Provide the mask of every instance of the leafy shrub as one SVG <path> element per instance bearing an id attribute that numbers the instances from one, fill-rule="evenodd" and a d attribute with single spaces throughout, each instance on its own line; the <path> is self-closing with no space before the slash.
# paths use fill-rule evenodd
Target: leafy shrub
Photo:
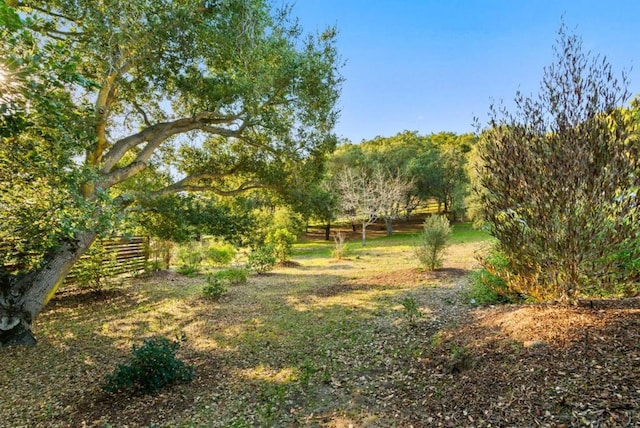
<path id="1" fill-rule="evenodd" d="M 206 253 L 206 258 L 209 263 L 216 266 L 225 266 L 229 264 L 233 260 L 236 255 L 236 250 L 234 246 L 230 244 L 226 243 L 213 243 L 207 248 Z"/>
<path id="2" fill-rule="evenodd" d="M 233 268 L 231 269 L 224 269 L 217 272 L 213 275 L 219 280 L 228 282 L 230 284 L 236 284 L 245 283 L 247 280 L 247 271 L 244 269 Z"/>
<path id="3" fill-rule="evenodd" d="M 190 381 L 194 375 L 193 367 L 187 365 L 176 357 L 176 352 L 180 346 L 180 341 L 173 341 L 161 336 L 146 339 L 140 347 L 134 345 L 127 363 L 118 365 L 114 372 L 106 376 L 106 383 L 101 387 L 104 391 L 110 393 L 124 392 L 146 394 L 154 392 L 167 385 L 182 381 Z M 187 340 L 183 336 L 181 341 Z"/>
<path id="4" fill-rule="evenodd" d="M 179 273 L 190 276 L 199 272 L 202 268 L 202 263 L 206 256 L 201 244 L 199 243 L 190 243 L 179 248 L 177 256 L 179 266 L 177 270 Z"/>
<path id="5" fill-rule="evenodd" d="M 585 294 L 593 296 L 612 297 L 627 297 L 636 295 L 640 290 L 640 236 L 639 238 L 621 243 L 619 250 L 611 254 L 602 257 L 602 263 L 612 266 L 607 276 L 597 283 L 588 285 L 585 290 Z"/>
<path id="6" fill-rule="evenodd" d="M 97 241 L 87 252 L 85 257 L 80 260 L 74 272 L 76 283 L 82 288 L 87 288 L 96 292 L 102 290 L 107 284 L 110 276 L 113 270 L 116 257 L 115 253 L 109 254 L 103 246 Z"/>
<path id="7" fill-rule="evenodd" d="M 563 24 L 558 33 L 558 44 L 554 49 L 555 61 L 545 69 L 538 96 L 526 96 L 517 92 L 513 109 L 498 107 L 491 109 L 487 128 L 481 133 L 478 149 L 486 167 L 478 169 L 480 185 L 487 191 L 482 200 L 482 208 L 492 233 L 509 259 L 512 275 L 505 279 L 511 287 L 520 289 L 529 297 L 539 300 L 558 299 L 567 302 L 578 297 L 595 293 L 610 280 L 612 272 L 617 272 L 617 260 L 602 256 L 618 253 L 621 242 L 637 240 L 640 235 L 637 191 L 640 187 L 640 157 L 637 140 L 637 121 L 622 105 L 628 88 L 615 77 L 610 64 L 602 57 L 584 51 L 581 38 L 568 33 Z M 633 279 L 620 276 L 619 280 L 626 282 Z"/>
<path id="8" fill-rule="evenodd" d="M 276 258 L 274 254 L 274 250 L 272 246 L 267 245 L 253 250 L 248 256 L 247 267 L 252 270 L 259 274 L 262 274 L 272 270 L 276 262 Z"/>
<path id="9" fill-rule="evenodd" d="M 492 304 L 513 303 L 518 302 L 523 300 L 523 295 L 517 291 L 510 288 L 505 278 L 509 276 L 509 262 L 506 256 L 499 252 L 494 250 L 481 260 L 483 267 L 479 270 L 474 272 L 471 277 L 471 288 L 468 294 L 468 298 L 472 304 Z"/>
<path id="10" fill-rule="evenodd" d="M 207 278 L 207 285 L 203 289 L 203 294 L 205 297 L 214 301 L 218 301 L 227 291 L 222 281 L 213 275 L 209 275 Z"/>
<path id="11" fill-rule="evenodd" d="M 272 246 L 274 255 L 277 261 L 284 262 L 288 260 L 291 254 L 293 245 L 297 239 L 296 235 L 284 228 L 280 228 L 271 232 L 267 235 L 266 244 Z"/>
<path id="12" fill-rule="evenodd" d="M 451 228 L 449 222 L 445 216 L 430 216 L 425 220 L 417 249 L 416 254 L 422 266 L 431 271 L 442 266 L 442 257 L 447 244 L 448 238 L 451 232 Z"/>

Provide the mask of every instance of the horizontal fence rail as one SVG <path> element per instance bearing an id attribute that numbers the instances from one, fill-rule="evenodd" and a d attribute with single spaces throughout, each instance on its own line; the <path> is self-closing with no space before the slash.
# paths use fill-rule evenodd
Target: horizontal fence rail
<path id="1" fill-rule="evenodd" d="M 109 277 L 127 274 L 135 274 L 146 268 L 149 257 L 149 237 L 143 236 L 124 237 L 120 235 L 96 241 L 86 254 L 82 256 L 65 279 L 66 284 L 74 284 L 86 269 L 100 265 L 105 276 Z M 9 272 L 15 272 L 25 269 L 26 265 L 25 261 L 29 258 L 38 256 L 36 254 L 21 252 L 15 242 L 0 242 L 0 251 L 5 254 L 4 268 Z"/>
<path id="2" fill-rule="evenodd" d="M 126 274 L 131 275 L 138 273 L 146 268 L 149 256 L 149 237 L 136 236 L 134 237 L 112 237 L 95 242 L 89 252 L 82 256 L 65 279 L 65 284 L 71 284 L 76 283 L 83 272 L 83 269 L 90 269 L 97 263 L 101 264 L 101 272 L 104 277 L 113 277 Z"/>

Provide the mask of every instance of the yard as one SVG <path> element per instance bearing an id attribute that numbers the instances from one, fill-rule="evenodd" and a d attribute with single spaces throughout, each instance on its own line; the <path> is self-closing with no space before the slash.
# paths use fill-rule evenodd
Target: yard
<path id="1" fill-rule="evenodd" d="M 421 272 L 414 257 L 411 231 L 401 230 L 394 238 L 377 237 L 374 230 L 365 248 L 353 239 L 346 259 L 334 260 L 329 255 L 332 245 L 313 238 L 295 246 L 294 263 L 265 275 L 252 275 L 246 284 L 232 286 L 218 303 L 202 297 L 203 277 L 189 278 L 167 271 L 130 281 L 98 294 L 69 290 L 59 293 L 35 323 L 35 333 L 41 342 L 35 347 L 4 348 L 0 374 L 0 426 L 94 426 L 333 427 L 514 426 L 637 426 L 640 416 L 640 304 L 637 298 L 614 302 L 598 301 L 587 307 L 565 307 L 554 305 L 517 305 L 475 308 L 466 298 L 468 275 L 476 263 L 475 255 L 489 244 L 486 235 L 458 225 L 442 269 L 433 273 Z M 100 389 L 104 376 L 125 360 L 133 345 L 156 334 L 174 338 L 185 333 L 187 338 L 178 355 L 196 368 L 194 381 L 172 386 L 150 396 L 109 396 Z M 419 317 L 401 304 L 408 301 L 416 302 Z"/>

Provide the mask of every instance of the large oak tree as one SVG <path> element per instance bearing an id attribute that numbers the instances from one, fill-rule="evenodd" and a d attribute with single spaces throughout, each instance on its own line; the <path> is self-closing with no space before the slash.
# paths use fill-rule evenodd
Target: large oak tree
<path id="1" fill-rule="evenodd" d="M 132 209 L 147 206 L 152 198 L 180 192 L 208 191 L 227 196 L 256 187 L 286 188 L 291 179 L 318 175 L 317 163 L 336 145 L 332 130 L 337 115 L 336 104 L 341 80 L 333 28 L 315 35 L 305 35 L 286 10 L 272 10 L 266 0 L 226 0 L 195 2 L 190 0 L 65 0 L 33 1 L 0 0 L 0 80 L 13 83 L 0 85 L 0 246 L 0 344 L 35 343 L 30 325 L 56 291 L 71 267 L 99 235 L 111 231 L 116 220 Z"/>

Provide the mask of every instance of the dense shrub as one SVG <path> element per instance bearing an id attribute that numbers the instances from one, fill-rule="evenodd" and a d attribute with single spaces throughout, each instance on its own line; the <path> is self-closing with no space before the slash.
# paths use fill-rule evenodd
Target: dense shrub
<path id="1" fill-rule="evenodd" d="M 222 243 L 214 242 L 207 248 L 206 253 L 206 261 L 210 264 L 216 266 L 225 266 L 229 264 L 235 257 L 237 252 L 234 246 L 230 244 L 226 243 Z"/>
<path id="2" fill-rule="evenodd" d="M 223 281 L 212 275 L 207 276 L 207 285 L 204 286 L 203 290 L 203 294 L 205 297 L 214 301 L 218 301 L 227 291 L 225 285 L 224 287 Z"/>
<path id="3" fill-rule="evenodd" d="M 277 261 L 284 262 L 290 258 L 293 245 L 297 239 L 296 235 L 284 228 L 280 228 L 271 232 L 267 235 L 266 244 L 273 248 L 273 253 Z"/>
<path id="4" fill-rule="evenodd" d="M 267 245 L 259 248 L 255 249 L 249 253 L 248 258 L 247 267 L 252 270 L 259 274 L 262 274 L 272 270 L 276 262 L 276 258 L 274 254 L 274 250 L 272 246 Z"/>
<path id="5" fill-rule="evenodd" d="M 106 376 L 106 383 L 101 387 L 104 391 L 111 393 L 124 392 L 146 394 L 151 393 L 165 386 L 182 381 L 190 381 L 194 375 L 193 367 L 187 365 L 176 357 L 176 352 L 180 346 L 180 341 L 172 341 L 164 337 L 160 336 L 145 340 L 141 346 L 134 345 L 127 363 L 118 365 L 114 372 Z M 186 340 L 183 335 L 182 341 Z"/>
<path id="6" fill-rule="evenodd" d="M 556 299 L 567 301 L 584 295 L 603 294 L 610 286 L 634 280 L 633 263 L 627 263 L 625 254 L 640 235 L 640 213 L 637 196 L 640 183 L 639 107 L 637 102 L 629 109 L 623 107 L 629 96 L 625 80 L 616 79 L 609 63 L 603 58 L 583 51 L 581 38 L 566 33 L 563 26 L 559 33 L 555 62 L 545 69 L 538 96 L 529 97 L 517 93 L 513 112 L 503 108 L 492 108 L 488 127 L 483 131 L 479 147 L 480 156 L 479 183 L 484 190 L 481 194 L 482 209 L 493 236 L 499 240 L 499 247 L 508 258 L 512 274 L 503 278 L 512 289 L 518 289 L 528 296 L 539 300 Z M 630 252 L 633 258 L 639 253 Z"/>
<path id="7" fill-rule="evenodd" d="M 424 223 L 418 246 L 416 250 L 416 254 L 423 267 L 429 270 L 434 270 L 442 265 L 442 259 L 447 243 L 448 238 L 451 232 L 451 228 L 449 222 L 445 216 L 435 215 L 427 218 Z"/>

